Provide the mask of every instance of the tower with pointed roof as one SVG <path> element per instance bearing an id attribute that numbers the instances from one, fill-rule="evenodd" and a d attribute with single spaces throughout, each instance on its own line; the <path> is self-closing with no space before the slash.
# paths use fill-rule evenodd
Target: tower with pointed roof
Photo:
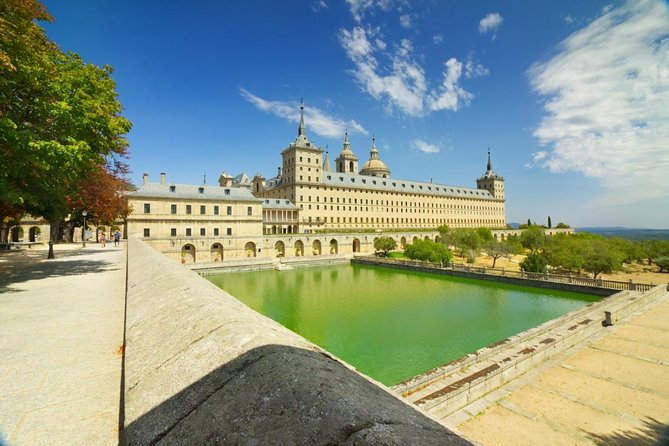
<path id="1" fill-rule="evenodd" d="M 351 151 L 348 137 L 348 133 L 346 130 L 343 149 L 339 156 L 335 161 L 336 167 L 336 171 L 342 173 L 349 173 L 358 174 L 358 157 Z"/>
<path id="2" fill-rule="evenodd" d="M 490 149 L 488 149 L 488 158 L 486 172 L 479 178 L 476 181 L 478 189 L 488 190 L 497 200 L 505 200 L 504 185 L 504 178 L 496 174 L 493 169 L 491 158 Z"/>
<path id="3" fill-rule="evenodd" d="M 388 178 L 390 175 L 390 171 L 386 165 L 379 157 L 379 153 L 375 145 L 375 137 L 373 137 L 372 142 L 372 147 L 370 153 L 370 159 L 366 162 L 364 164 L 360 172 L 361 175 L 375 176 L 379 177 Z"/>
<path id="4" fill-rule="evenodd" d="M 323 183 L 323 150 L 310 141 L 307 134 L 304 117 L 304 103 L 300 102 L 300 115 L 297 135 L 296 139 L 282 151 L 282 165 L 276 178 L 271 179 L 274 191 L 273 197 L 297 201 L 296 188 L 305 187 Z M 259 195 L 263 194 L 258 190 Z"/>

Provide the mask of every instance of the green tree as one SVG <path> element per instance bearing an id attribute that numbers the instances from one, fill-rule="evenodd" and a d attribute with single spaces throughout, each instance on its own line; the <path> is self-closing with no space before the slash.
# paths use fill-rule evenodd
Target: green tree
<path id="1" fill-rule="evenodd" d="M 569 225 L 563 222 L 559 222 L 556 226 L 556 228 L 565 229 L 570 227 Z"/>
<path id="2" fill-rule="evenodd" d="M 545 247 L 544 252 L 548 263 L 554 268 L 572 271 L 579 273 L 583 268 L 584 259 L 586 251 L 586 245 L 581 234 L 570 235 L 566 234 L 556 234 L 550 238 Z"/>
<path id="3" fill-rule="evenodd" d="M 72 197 L 77 197 L 83 179 L 95 174 L 101 168 L 120 176 L 126 170 L 125 161 L 127 142 L 124 136 L 131 128 L 130 122 L 120 115 L 121 109 L 109 66 L 101 67 L 85 63 L 74 53 L 65 54 L 48 39 L 36 20 L 50 20 L 50 16 L 39 2 L 32 0 L 5 0 L 0 5 L 0 173 L 0 210 L 10 209 L 44 217 L 51 225 L 51 242 L 56 241 L 62 220 L 73 211 L 70 207 Z M 50 248 L 49 257 L 54 257 Z"/>
<path id="4" fill-rule="evenodd" d="M 610 273 L 615 270 L 619 270 L 622 266 L 624 255 L 618 251 L 606 240 L 602 238 L 593 238 L 589 243 L 584 260 L 583 269 L 593 274 L 593 278 L 597 278 L 600 273 Z"/>
<path id="5" fill-rule="evenodd" d="M 453 245 L 460 251 L 460 256 L 464 257 L 466 251 L 473 251 L 475 256 L 479 251 L 481 243 L 480 237 L 478 233 L 475 229 L 467 228 L 459 228 L 454 231 L 454 241 Z"/>
<path id="6" fill-rule="evenodd" d="M 544 231 L 544 229 L 539 226 L 533 225 L 528 228 L 521 233 L 520 237 L 520 241 L 523 247 L 527 249 L 532 253 L 534 253 L 544 248 L 547 242 L 547 237 Z"/>
<path id="7" fill-rule="evenodd" d="M 552 217 L 548 216 L 548 222 L 547 220 L 548 228 L 552 228 L 552 225 L 551 218 Z"/>
<path id="8" fill-rule="evenodd" d="M 440 239 L 441 243 L 447 246 L 454 246 L 456 241 L 456 230 L 453 229 L 446 225 L 442 225 L 437 228 L 440 235 Z"/>
<path id="9" fill-rule="evenodd" d="M 491 230 L 488 228 L 484 227 L 480 227 L 476 229 L 477 235 L 478 233 L 480 243 L 483 244 L 487 243 L 494 240 L 494 237 Z"/>
<path id="10" fill-rule="evenodd" d="M 497 259 L 498 259 L 511 253 L 512 249 L 511 245 L 506 241 L 498 241 L 493 239 L 484 244 L 484 248 L 488 256 L 493 259 L 492 268 L 495 268 Z"/>
<path id="11" fill-rule="evenodd" d="M 520 238 L 516 235 L 515 234 L 507 237 L 506 241 L 510 249 L 510 254 L 522 254 L 524 251 L 524 249 L 521 242 L 520 243 Z"/>
<path id="12" fill-rule="evenodd" d="M 452 260 L 452 255 L 449 249 L 443 243 L 436 243 L 430 240 L 416 240 L 415 242 L 407 246 L 404 251 L 404 255 L 408 258 L 416 260 L 422 260 L 434 263 L 448 263 Z"/>
<path id="13" fill-rule="evenodd" d="M 660 268 L 660 272 L 669 272 L 669 257 L 665 256 L 661 257 L 659 257 L 654 260 L 655 264 Z"/>
<path id="14" fill-rule="evenodd" d="M 547 269 L 547 260 L 544 254 L 539 252 L 530 252 L 527 256 L 519 265 L 523 271 L 530 272 L 544 273 Z"/>
<path id="15" fill-rule="evenodd" d="M 374 240 L 374 247 L 377 252 L 381 251 L 383 256 L 387 256 L 389 251 L 396 249 L 397 244 L 394 238 L 387 236 L 383 236 L 378 238 Z"/>

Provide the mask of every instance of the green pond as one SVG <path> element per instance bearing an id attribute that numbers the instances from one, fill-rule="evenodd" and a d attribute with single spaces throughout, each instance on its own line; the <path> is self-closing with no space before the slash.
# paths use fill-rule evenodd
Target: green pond
<path id="1" fill-rule="evenodd" d="M 362 372 L 388 385 L 393 385 L 481 348 L 596 301 L 598 297 L 584 294 L 517 286 L 417 272 L 406 272 L 387 268 L 357 265 L 275 271 L 228 273 L 207 276 L 208 279 L 253 309 L 273 319 L 353 365 Z"/>

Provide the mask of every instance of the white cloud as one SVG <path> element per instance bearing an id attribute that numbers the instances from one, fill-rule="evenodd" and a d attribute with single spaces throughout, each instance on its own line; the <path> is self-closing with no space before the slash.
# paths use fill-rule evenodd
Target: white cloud
<path id="1" fill-rule="evenodd" d="M 364 135 L 368 135 L 368 131 L 359 123 L 352 119 L 347 121 L 330 115 L 326 112 L 315 107 L 305 106 L 304 111 L 307 132 L 312 131 L 320 136 L 332 138 L 342 138 L 346 129 L 351 133 L 359 133 Z M 240 88 L 240 94 L 248 101 L 262 111 L 270 113 L 294 123 L 299 123 L 300 115 L 299 104 L 295 102 L 266 100 L 255 95 L 243 88 Z"/>
<path id="2" fill-rule="evenodd" d="M 322 10 L 326 10 L 329 9 L 329 6 L 325 0 L 319 0 L 312 3 L 312 9 L 314 12 L 318 12 Z"/>
<path id="3" fill-rule="evenodd" d="M 669 196 L 669 142 L 669 12 L 662 2 L 641 0 L 628 2 L 617 8 L 604 11 L 602 16 L 561 42 L 558 54 L 548 61 L 533 65 L 528 72 L 532 89 L 545 98 L 544 109 L 546 114 L 534 134 L 541 145 L 550 148 L 534 155 L 535 161 L 554 172 L 574 171 L 597 179 L 609 193 L 599 201 L 608 204 L 623 204 L 635 201 Z"/>
<path id="4" fill-rule="evenodd" d="M 355 64 L 354 77 L 364 90 L 377 100 L 382 99 L 387 99 L 389 109 L 396 107 L 409 115 L 420 116 L 423 112 L 423 97 L 427 88 L 423 69 L 411 59 L 412 48 L 410 41 L 404 39 L 391 57 L 391 67 L 388 74 L 384 75 L 379 73 L 379 64 L 375 56 L 373 47 L 370 43 L 369 38 L 374 38 L 378 31 L 356 27 L 352 31 L 344 30 L 340 32 L 340 40 L 350 60 Z"/>
<path id="5" fill-rule="evenodd" d="M 503 17 L 498 13 L 490 13 L 480 20 L 479 25 L 479 31 L 481 34 L 492 33 L 492 39 L 495 40 L 496 36 L 496 32 L 503 22 Z"/>
<path id="6" fill-rule="evenodd" d="M 435 44 L 439 44 L 443 42 L 444 38 L 443 34 L 437 34 L 433 36 L 433 43 Z"/>
<path id="7" fill-rule="evenodd" d="M 465 67 L 465 75 L 468 79 L 478 77 L 485 76 L 489 74 L 489 70 L 479 63 L 475 62 L 472 56 L 469 56 L 466 62 Z"/>
<path id="8" fill-rule="evenodd" d="M 346 2 L 349 6 L 350 11 L 355 21 L 359 23 L 363 18 L 365 14 L 369 12 L 373 13 L 374 9 L 378 8 L 386 12 L 390 11 L 393 8 L 394 4 L 393 0 L 346 0 Z"/>
<path id="9" fill-rule="evenodd" d="M 425 153 L 440 153 L 440 148 L 436 145 L 428 143 L 420 139 L 414 139 L 411 143 L 412 147 Z"/>
<path id="10" fill-rule="evenodd" d="M 348 56 L 355 66 L 351 72 L 363 91 L 367 92 L 376 100 L 385 101 L 388 113 L 397 110 L 411 116 L 422 116 L 432 111 L 443 110 L 457 110 L 464 104 L 468 104 L 473 96 L 460 85 L 463 66 L 455 57 L 448 60 L 443 74 L 444 80 L 438 88 L 430 90 L 423 67 L 413 57 L 413 46 L 410 40 L 404 38 L 394 47 L 394 51 L 384 52 L 385 45 L 378 45 L 380 29 L 365 28 L 357 26 L 351 30 L 340 30 L 340 41 Z M 472 66 L 472 73 L 476 72 L 477 66 Z M 372 40 L 377 45 L 371 45 Z"/>
<path id="11" fill-rule="evenodd" d="M 412 26 L 412 21 L 410 15 L 406 14 L 399 16 L 399 21 L 401 26 L 406 29 L 410 29 Z"/>
<path id="12" fill-rule="evenodd" d="M 443 83 L 438 91 L 433 91 L 428 100 L 430 110 L 448 110 L 457 111 L 464 104 L 468 104 L 474 96 L 462 88 L 458 83 L 462 73 L 463 64 L 454 58 L 450 58 L 445 64 L 446 68 L 443 75 L 444 77 Z"/>

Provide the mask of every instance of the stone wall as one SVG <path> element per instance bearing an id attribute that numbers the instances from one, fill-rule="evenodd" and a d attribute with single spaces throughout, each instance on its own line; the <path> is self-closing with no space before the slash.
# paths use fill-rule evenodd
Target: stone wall
<path id="1" fill-rule="evenodd" d="M 140 240 L 130 238 L 128 249 L 128 273 L 123 384 L 123 403 L 121 444 L 197 444 L 210 443 L 233 444 L 471 444 L 395 396 L 384 387 L 361 375 L 328 353 L 275 322 L 253 311 L 196 274 L 162 255 Z"/>
<path id="2" fill-rule="evenodd" d="M 465 271 L 448 268 L 440 268 L 429 263 L 415 262 L 420 264 L 410 264 L 407 262 L 395 262 L 384 259 L 379 259 L 371 257 L 356 257 L 350 261 L 355 263 L 387 267 L 404 270 L 419 271 L 452 276 L 480 280 L 486 280 L 514 285 L 527 286 L 590 294 L 601 296 L 609 296 L 617 292 L 616 290 L 600 287 L 581 285 L 574 283 L 553 282 L 549 281 L 492 274 L 484 274 L 473 271 Z"/>

